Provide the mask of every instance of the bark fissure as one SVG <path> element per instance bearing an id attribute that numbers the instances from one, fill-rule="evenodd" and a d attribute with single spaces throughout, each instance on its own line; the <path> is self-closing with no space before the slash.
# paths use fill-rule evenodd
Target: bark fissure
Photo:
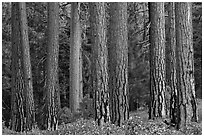
<path id="1" fill-rule="evenodd" d="M 196 121 L 197 119 L 197 106 L 195 97 L 194 70 L 193 45 L 192 40 L 193 36 L 192 29 L 192 16 L 191 3 L 187 2 L 187 3 L 182 2 L 184 3 L 175 3 L 175 9 L 176 15 L 175 13 L 176 23 L 176 42 L 177 46 L 176 51 L 177 73 L 178 83 L 177 81 L 178 93 L 178 106 L 177 110 L 179 113 L 177 116 L 178 121 L 176 123 L 177 128 L 185 128 L 187 124 L 188 124 L 192 121 Z"/>
<path id="2" fill-rule="evenodd" d="M 97 121 L 98 125 L 102 125 L 105 123 L 110 121 L 110 115 L 109 108 L 110 110 L 109 101 L 109 97 L 108 78 L 109 80 L 108 71 L 108 65 L 107 60 L 108 56 L 107 41 L 107 37 L 106 39 L 107 32 L 105 10 L 105 3 L 101 2 L 96 2 L 98 3 L 91 3 L 89 4 L 90 8 L 90 12 L 91 18 L 90 16 L 92 32 L 93 44 L 93 55 L 92 62 L 93 82 L 93 88 L 95 96 L 95 102 L 94 102 L 96 114 L 95 115 L 95 120 Z"/>
<path id="3" fill-rule="evenodd" d="M 11 126 L 10 128 L 15 131 L 21 132 L 25 131 L 30 130 L 32 129 L 35 121 L 34 110 L 33 92 L 32 83 L 32 79 L 29 48 L 28 33 L 26 13 L 26 7 L 25 3 L 12 3 L 12 74 L 13 72 L 12 79 L 12 87 L 11 108 L 12 112 L 11 113 Z"/>
<path id="4" fill-rule="evenodd" d="M 166 117 L 166 109 L 165 94 L 166 90 L 165 77 L 166 73 L 165 64 L 165 26 L 164 7 L 164 3 L 151 3 L 150 1 L 149 6 L 149 11 L 151 24 L 150 31 L 150 44 L 151 42 L 150 49 L 150 88 L 151 104 L 149 113 L 149 118 L 164 117 Z"/>
<path id="5" fill-rule="evenodd" d="M 46 119 L 45 117 L 46 123 L 45 123 L 47 130 L 52 130 L 52 131 L 56 130 L 58 125 L 57 112 L 59 108 L 58 101 L 56 92 L 58 92 L 58 64 L 59 46 L 58 41 L 59 37 L 58 35 L 59 25 L 59 16 L 58 14 L 59 10 L 58 3 L 48 3 L 48 48 L 47 63 L 46 82 Z"/>
<path id="6" fill-rule="evenodd" d="M 110 6 L 110 25 L 109 32 L 110 30 L 109 45 L 109 58 L 110 78 L 109 85 L 110 89 L 111 109 L 111 122 L 116 124 L 120 126 L 125 119 L 126 121 L 129 117 L 128 108 L 129 110 L 128 101 L 128 89 L 127 70 L 127 66 L 128 58 L 127 54 L 128 50 L 127 41 L 127 3 L 111 3 Z"/>

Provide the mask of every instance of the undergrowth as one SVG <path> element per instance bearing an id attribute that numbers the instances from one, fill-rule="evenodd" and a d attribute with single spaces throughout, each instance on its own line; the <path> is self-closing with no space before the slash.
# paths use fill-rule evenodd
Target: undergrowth
<path id="1" fill-rule="evenodd" d="M 24 135 L 22 134 L 33 135 L 193 135 L 191 134 L 197 135 L 201 135 L 202 133 L 202 127 L 199 125 L 201 124 L 193 123 L 190 125 L 188 125 L 186 130 L 185 131 L 175 130 L 174 128 L 167 125 L 161 120 L 149 120 L 143 117 L 147 117 L 144 115 L 148 112 L 143 111 L 139 112 L 135 112 L 130 114 L 130 119 L 124 122 L 121 127 L 119 127 L 113 124 L 109 123 L 107 123 L 102 126 L 97 126 L 97 123 L 92 118 L 88 119 L 82 118 L 77 119 L 75 122 L 65 124 L 65 123 L 60 124 L 57 131 L 49 131 L 36 129 L 27 133 L 18 133 L 10 130 L 5 127 L 3 127 L 3 134 L 17 134 Z"/>

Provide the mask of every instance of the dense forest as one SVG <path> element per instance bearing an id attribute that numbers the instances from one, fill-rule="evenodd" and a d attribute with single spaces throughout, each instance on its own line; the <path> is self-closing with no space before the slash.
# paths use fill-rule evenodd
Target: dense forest
<path id="1" fill-rule="evenodd" d="M 112 3 L 98 2 L 76 2 L 72 3 L 66 2 L 2 2 L 2 130 L 3 134 L 74 134 L 97 134 L 101 135 L 118 134 L 152 135 L 165 134 L 202 134 L 202 3 L 196 2 L 116 2 Z"/>

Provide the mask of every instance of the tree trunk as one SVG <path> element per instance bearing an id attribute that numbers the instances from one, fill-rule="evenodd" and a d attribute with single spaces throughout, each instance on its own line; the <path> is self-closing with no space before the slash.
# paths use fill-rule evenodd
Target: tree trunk
<path id="1" fill-rule="evenodd" d="M 191 3 L 186 3 L 182 2 L 184 3 L 175 3 L 175 8 L 176 30 L 176 47 L 177 76 L 178 80 L 177 84 L 178 90 L 178 98 L 179 96 L 178 108 L 177 113 L 178 111 L 177 120 L 177 128 L 181 128 L 181 129 L 185 128 L 187 124 L 188 124 L 192 121 L 197 121 L 197 107 L 195 93 L 194 72 L 194 62 L 193 53 L 194 53 L 193 49 L 193 45 L 192 18 L 192 7 Z"/>
<path id="2" fill-rule="evenodd" d="M 46 118 L 46 122 L 47 130 L 52 130 L 52 131 L 57 129 L 58 123 L 57 114 L 58 106 L 56 98 L 57 87 L 58 81 L 58 64 L 59 44 L 58 42 L 59 38 L 58 34 L 59 28 L 59 10 L 58 3 L 56 2 L 51 2 L 49 3 L 48 4 L 48 44 L 47 63 L 47 74 L 46 93 L 46 107 L 47 111 L 46 114 L 47 114 Z"/>
<path id="3" fill-rule="evenodd" d="M 24 88 L 22 67 L 21 54 L 20 48 L 21 42 L 20 37 L 19 12 L 19 3 L 12 3 L 12 19 L 11 17 L 12 25 L 12 63 L 11 61 L 12 69 L 12 84 L 11 89 L 12 93 L 11 100 L 11 122 L 10 129 L 15 131 L 20 132 L 24 131 L 25 123 L 24 116 L 25 118 L 24 111 L 24 107 L 23 105 L 24 101 L 23 92 Z"/>
<path id="4" fill-rule="evenodd" d="M 95 95 L 95 100 L 94 98 L 95 104 L 95 120 L 97 121 L 98 125 L 103 125 L 103 123 L 108 122 L 110 121 L 109 104 L 109 100 L 108 79 L 108 70 L 107 55 L 108 57 L 107 40 L 106 36 L 107 32 L 106 23 L 105 7 L 105 3 L 100 2 L 102 3 L 95 2 L 97 3 L 91 3 L 89 4 L 90 14 L 90 22 L 91 22 L 90 26 L 92 30 L 92 41 L 93 39 L 92 47 L 93 51 L 92 62 L 93 68 L 92 72 L 93 78 L 93 91 Z"/>
<path id="5" fill-rule="evenodd" d="M 71 35 L 70 54 L 70 107 L 72 112 L 74 113 L 78 112 L 80 102 L 81 102 L 83 96 L 80 94 L 84 94 L 82 92 L 82 70 L 81 66 L 82 68 L 81 62 L 82 64 L 81 51 L 81 30 L 80 26 L 79 13 L 80 7 L 79 3 L 78 3 L 75 2 L 71 4 L 71 20 L 72 18 L 71 27 Z"/>
<path id="6" fill-rule="evenodd" d="M 166 52 L 166 56 L 168 59 L 166 62 L 166 71 L 169 75 L 166 76 L 166 80 L 168 84 L 168 86 L 166 86 L 166 91 L 170 96 L 170 101 L 169 99 L 169 95 L 168 97 L 166 96 L 167 105 L 169 105 L 166 107 L 170 107 L 170 111 L 169 115 L 171 120 L 171 123 L 175 124 L 178 120 L 177 117 L 178 113 L 177 109 L 178 105 L 178 96 L 177 87 L 176 68 L 176 41 L 175 34 L 176 36 L 175 29 L 175 3 L 173 2 L 169 2 L 168 5 L 168 18 L 167 23 L 168 21 L 167 38 L 167 43 L 166 50 L 168 50 L 168 52 Z"/>
<path id="7" fill-rule="evenodd" d="M 10 128 L 15 131 L 21 132 L 29 130 L 31 130 L 34 126 L 35 119 L 34 110 L 33 90 L 32 83 L 32 75 L 31 71 L 30 54 L 29 48 L 28 33 L 27 19 L 26 12 L 26 7 L 25 3 L 12 3 L 12 74 L 12 86 L 11 113 L 11 123 Z"/>
<path id="8" fill-rule="evenodd" d="M 56 103 L 57 111 L 58 113 L 58 111 L 61 107 L 60 93 L 60 89 L 61 90 L 59 86 L 60 86 L 59 83 L 59 73 L 57 73 L 57 77 L 55 78 L 57 78 L 56 83 L 55 96 Z M 57 67 L 59 70 L 58 66 L 59 68 L 59 64 L 57 62 Z"/>
<path id="9" fill-rule="evenodd" d="M 110 3 L 110 22 L 109 31 L 110 33 L 108 41 L 109 45 L 109 49 L 108 53 L 109 57 L 109 74 L 109 79 L 110 105 L 110 112 L 111 122 L 117 125 L 121 126 L 122 122 L 128 119 L 129 118 L 129 114 L 128 93 L 128 42 L 127 21 L 127 3 L 123 3 L 119 2 L 121 3 Z"/>
<path id="10" fill-rule="evenodd" d="M 24 84 L 25 86 L 24 91 L 26 110 L 25 109 L 26 114 L 26 130 L 30 130 L 34 128 L 35 116 L 34 107 L 33 90 L 32 74 L 30 58 L 30 51 L 28 35 L 28 30 L 26 10 L 26 3 L 24 2 L 20 2 L 19 5 L 20 13 L 19 11 L 20 17 L 20 25 L 21 41 L 22 59 L 23 63 L 24 79 Z"/>
<path id="11" fill-rule="evenodd" d="M 149 113 L 150 119 L 158 117 L 166 117 L 165 93 L 166 89 L 165 88 L 165 39 L 165 24 L 164 7 L 164 3 L 160 2 L 150 2 L 149 5 L 149 14 L 151 23 L 150 30 L 150 80 L 150 88 L 151 104 Z"/>

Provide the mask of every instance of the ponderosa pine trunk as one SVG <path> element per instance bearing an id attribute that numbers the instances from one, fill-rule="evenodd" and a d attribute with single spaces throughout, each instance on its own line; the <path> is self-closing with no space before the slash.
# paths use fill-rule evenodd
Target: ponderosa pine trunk
<path id="1" fill-rule="evenodd" d="M 170 100 L 169 102 L 169 97 L 167 97 L 167 107 L 170 107 L 170 111 L 169 116 L 171 120 L 171 123 L 174 124 L 178 121 L 177 117 L 178 113 L 177 108 L 178 110 L 178 96 L 177 87 L 176 68 L 176 45 L 175 20 L 175 3 L 173 2 L 169 2 L 168 5 L 167 9 L 168 11 L 168 16 L 167 23 L 168 21 L 167 34 L 167 41 L 166 50 L 168 50 L 168 52 L 166 52 L 166 56 L 168 59 L 166 62 L 166 71 L 169 75 L 166 76 L 166 80 L 168 84 L 167 89 L 166 89 L 169 95 L 170 93 Z"/>
<path id="2" fill-rule="evenodd" d="M 122 122 L 128 119 L 129 117 L 129 113 L 128 92 L 128 41 L 127 20 L 127 3 L 123 2 L 125 3 L 119 2 L 121 3 L 110 3 L 110 19 L 109 30 L 108 47 L 109 73 L 109 81 L 110 103 L 110 114 L 111 122 L 119 126 L 121 126 Z"/>
<path id="3" fill-rule="evenodd" d="M 33 87 L 32 76 L 32 72 L 30 58 L 30 51 L 28 35 L 28 27 L 26 9 L 26 4 L 25 2 L 21 2 L 19 3 L 20 17 L 20 26 L 21 38 L 21 42 L 22 58 L 23 64 L 24 86 L 25 84 L 24 91 L 25 101 L 26 111 L 25 109 L 26 115 L 26 131 L 34 128 L 35 120 L 34 100 L 33 97 Z"/>
<path id="4" fill-rule="evenodd" d="M 150 2 L 149 5 L 149 16 L 151 24 L 150 29 L 150 95 L 151 103 L 149 113 L 149 118 L 152 119 L 159 117 L 163 118 L 167 116 L 166 115 L 165 94 L 166 89 L 165 84 L 165 74 L 166 76 L 165 69 L 165 18 L 164 7 L 164 3 L 160 2 Z"/>
<path id="5" fill-rule="evenodd" d="M 19 9 L 19 3 L 12 3 L 11 24 L 12 22 L 12 60 L 11 64 L 12 70 L 12 84 L 11 89 L 12 93 L 11 98 L 11 122 L 10 129 L 14 131 L 21 132 L 23 132 L 25 129 L 25 122 L 24 117 L 25 119 L 24 110 L 24 98 L 23 93 L 24 87 L 23 74 L 22 70 L 23 70 L 22 66 L 22 62 L 21 58 L 22 54 L 20 50 L 21 41 L 20 34 L 20 27 L 19 20 L 20 22 Z"/>
<path id="6" fill-rule="evenodd" d="M 176 124 L 177 128 L 185 129 L 187 125 L 188 124 L 192 121 L 197 121 L 197 107 L 195 93 L 194 72 L 194 61 L 193 52 L 194 54 L 193 47 L 193 38 L 192 17 L 192 3 L 188 2 L 178 2 L 180 3 L 175 3 L 175 8 L 176 30 L 176 47 L 177 77 L 178 83 L 177 81 L 178 97 L 178 107 L 177 112 L 178 112 Z"/>
<path id="7" fill-rule="evenodd" d="M 11 129 L 15 131 L 20 131 L 18 132 L 27 131 L 33 129 L 35 122 L 34 102 L 33 97 L 32 75 L 31 69 L 30 56 L 29 42 L 28 37 L 28 29 L 27 22 L 26 7 L 26 3 L 22 2 L 23 3 L 12 3 L 12 74 L 12 94 L 11 119 Z"/>
<path id="8" fill-rule="evenodd" d="M 80 107 L 80 102 L 81 102 L 83 97 L 82 86 L 82 65 L 81 46 L 81 30 L 79 17 L 79 13 L 80 7 L 79 3 L 75 2 L 73 3 L 71 3 L 71 34 L 70 53 L 70 92 L 70 107 L 72 112 L 74 113 L 78 112 L 78 111 Z"/>
<path id="9" fill-rule="evenodd" d="M 105 3 L 101 2 L 95 2 L 93 3 L 89 3 L 90 15 L 90 22 L 91 22 L 90 26 L 92 30 L 92 41 L 93 39 L 92 48 L 92 62 L 93 68 L 92 66 L 93 86 L 94 97 L 95 115 L 95 120 L 97 121 L 98 125 L 102 125 L 105 123 L 110 121 L 110 115 L 109 108 L 110 110 L 109 103 L 109 99 L 108 78 L 108 64 L 107 60 L 108 56 L 107 41 L 107 35 L 106 18 L 105 7 Z"/>
<path id="10" fill-rule="evenodd" d="M 57 114 L 58 110 L 58 106 L 57 102 L 58 102 L 56 95 L 58 95 L 56 93 L 58 89 L 58 65 L 59 45 L 59 41 L 58 43 L 59 37 L 59 6 L 57 2 L 49 2 L 48 5 L 48 44 L 47 63 L 47 70 L 46 75 L 47 73 L 46 86 L 46 126 L 47 130 L 51 130 L 53 131 L 57 129 L 58 123 Z"/>

